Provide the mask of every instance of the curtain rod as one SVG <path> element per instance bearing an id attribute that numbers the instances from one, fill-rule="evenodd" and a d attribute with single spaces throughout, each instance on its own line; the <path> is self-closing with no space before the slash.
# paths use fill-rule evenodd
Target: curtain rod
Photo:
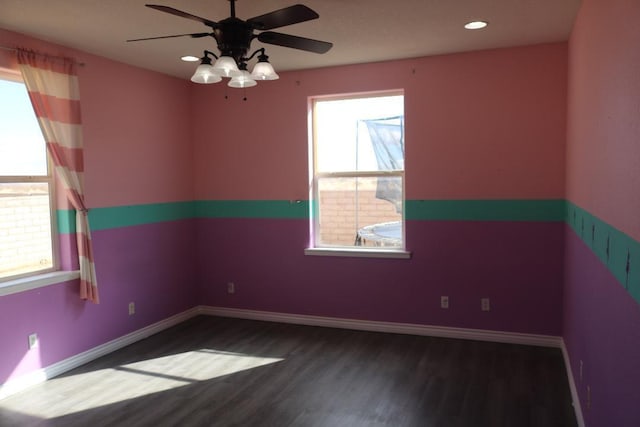
<path id="1" fill-rule="evenodd" d="M 35 54 L 40 56 L 44 56 L 58 60 L 64 60 L 66 59 L 71 61 L 77 65 L 80 66 L 85 66 L 85 62 L 80 62 L 76 60 L 73 58 L 67 58 L 55 55 L 48 54 L 39 52 L 38 51 L 30 50 Z M 23 49 L 12 47 L 1 45 L 0 44 L 0 49 L 5 50 L 16 52 L 20 50 L 24 50 L 26 51 L 30 49 Z"/>

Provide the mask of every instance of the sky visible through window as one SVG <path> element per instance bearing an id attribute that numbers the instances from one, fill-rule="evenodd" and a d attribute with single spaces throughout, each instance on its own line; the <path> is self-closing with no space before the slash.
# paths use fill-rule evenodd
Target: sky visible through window
<path id="1" fill-rule="evenodd" d="M 0 175 L 11 176 L 28 175 L 26 176 L 47 175 L 46 151 L 44 147 L 45 143 L 30 102 L 27 91 L 23 83 L 4 80 L 0 79 Z"/>
<path id="2" fill-rule="evenodd" d="M 314 178 L 312 224 L 313 246 L 318 247 L 346 247 L 351 248 L 372 247 L 403 248 L 402 206 L 403 196 L 403 166 L 386 162 L 391 154 L 390 147 L 396 144 L 402 144 L 402 130 L 400 117 L 404 117 L 404 96 L 398 92 L 351 97 L 315 99 L 313 106 L 313 144 Z M 383 233 L 381 227 L 393 227 L 393 233 Z M 373 120 L 377 123 L 366 123 Z"/>
<path id="3" fill-rule="evenodd" d="M 375 154 L 366 130 L 358 132 L 358 125 L 361 120 L 386 118 L 404 115 L 404 95 L 388 96 L 331 100 L 318 100 L 315 106 L 316 121 L 318 125 L 316 130 L 317 144 L 317 172 L 324 172 L 377 170 Z"/>
<path id="4" fill-rule="evenodd" d="M 0 76 L 0 248 L 2 253 L 0 257 L 0 279 L 20 276 L 53 269 L 54 265 L 52 239 L 49 181 L 47 174 L 47 160 L 45 143 L 25 86 L 22 82 L 6 80 Z"/>

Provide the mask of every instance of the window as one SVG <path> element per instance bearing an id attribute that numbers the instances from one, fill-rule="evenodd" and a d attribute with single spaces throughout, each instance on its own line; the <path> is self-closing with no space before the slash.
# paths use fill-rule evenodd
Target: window
<path id="1" fill-rule="evenodd" d="M 57 267 L 53 240 L 55 236 L 52 203 L 53 184 L 44 140 L 31 105 L 25 85 L 16 76 L 0 74 L 0 282 L 36 273 L 52 271 Z"/>
<path id="2" fill-rule="evenodd" d="M 342 249 L 369 251 L 404 251 L 404 98 L 402 93 L 395 92 L 365 96 L 317 98 L 311 100 L 312 116 L 312 144 L 310 164 L 312 172 L 311 219 L 313 248 Z"/>

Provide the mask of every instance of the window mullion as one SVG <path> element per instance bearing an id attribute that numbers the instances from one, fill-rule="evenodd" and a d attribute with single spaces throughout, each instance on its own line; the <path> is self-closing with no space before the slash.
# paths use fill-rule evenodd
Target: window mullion
<path id="1" fill-rule="evenodd" d="M 47 183 L 51 182 L 51 176 L 43 176 L 0 176 L 0 182 L 8 183 L 35 182 L 47 182 Z"/>
<path id="2" fill-rule="evenodd" d="M 319 172 L 314 175 L 318 178 L 351 178 L 384 177 L 404 177 L 404 171 L 345 171 L 343 172 Z"/>

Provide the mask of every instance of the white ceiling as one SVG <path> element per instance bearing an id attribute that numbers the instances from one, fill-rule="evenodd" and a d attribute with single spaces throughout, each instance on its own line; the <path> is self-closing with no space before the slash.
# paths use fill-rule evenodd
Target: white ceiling
<path id="1" fill-rule="evenodd" d="M 237 0 L 236 13 L 239 18 L 245 19 L 292 5 L 298 2 L 310 7 L 320 15 L 319 19 L 280 28 L 275 31 L 332 42 L 335 46 L 327 53 L 322 55 L 265 44 L 272 65 L 279 71 L 368 62 L 494 48 L 562 41 L 567 40 L 581 0 L 263 0 L 259 1 Z M 185 78 L 193 73 L 195 64 L 182 62 L 178 57 L 188 54 L 201 56 L 204 49 L 217 51 L 213 38 L 193 39 L 187 37 L 127 43 L 127 39 L 207 31 L 208 27 L 198 22 L 146 8 L 145 3 L 166 5 L 214 21 L 219 21 L 229 16 L 229 4 L 226 0 L 0 0 L 0 27 L 130 64 Z M 487 29 L 473 31 L 462 29 L 465 22 L 479 19 L 489 21 Z M 254 41 L 251 48 L 260 47 L 261 43 Z"/>

